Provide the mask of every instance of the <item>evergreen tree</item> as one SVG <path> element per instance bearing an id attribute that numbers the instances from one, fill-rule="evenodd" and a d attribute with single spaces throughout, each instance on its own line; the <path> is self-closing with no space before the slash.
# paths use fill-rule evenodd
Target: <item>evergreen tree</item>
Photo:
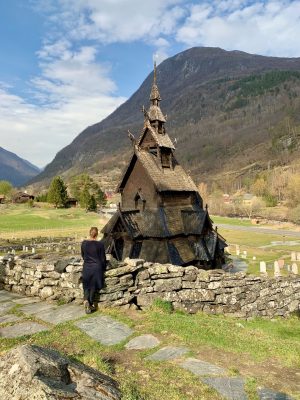
<path id="1" fill-rule="evenodd" d="M 80 200 L 80 206 L 86 210 L 87 211 L 88 211 L 91 200 L 91 196 L 90 194 L 87 186 L 84 186 L 83 190 L 81 191 Z"/>
<path id="2" fill-rule="evenodd" d="M 1 194 L 6 196 L 10 194 L 13 188 L 10 182 L 9 182 L 5 180 L 0 180 L 0 194 Z"/>
<path id="3" fill-rule="evenodd" d="M 92 211 L 96 212 L 97 210 L 97 203 L 95 198 L 94 195 L 91 195 L 90 200 L 88 206 L 88 211 Z"/>
<path id="4" fill-rule="evenodd" d="M 50 186 L 47 198 L 50 203 L 54 204 L 55 208 L 60 207 L 66 207 L 67 199 L 68 198 L 66 185 L 60 176 L 58 176 L 54 178 L 53 179 Z"/>
<path id="5" fill-rule="evenodd" d="M 96 200 L 101 206 L 105 206 L 107 202 L 107 198 L 105 193 L 101 190 L 102 189 L 98 187 L 98 190 L 97 190 L 95 198 Z"/>

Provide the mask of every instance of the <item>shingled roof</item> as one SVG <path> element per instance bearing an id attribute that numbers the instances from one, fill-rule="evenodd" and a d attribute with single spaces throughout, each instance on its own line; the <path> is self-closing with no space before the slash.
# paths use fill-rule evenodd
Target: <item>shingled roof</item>
<path id="1" fill-rule="evenodd" d="M 147 131 L 150 131 L 153 138 L 159 147 L 164 147 L 169 148 L 173 150 L 175 149 L 174 145 L 171 140 L 168 134 L 166 133 L 162 134 L 157 132 L 151 125 L 148 120 L 147 122 L 146 120 L 145 125 L 145 126 L 142 133 L 137 142 L 137 145 L 140 146 Z"/>
<path id="2" fill-rule="evenodd" d="M 173 168 L 162 168 L 156 156 L 144 150 L 139 150 L 135 147 L 135 151 L 129 164 L 124 173 L 118 188 L 118 193 L 124 187 L 132 169 L 137 159 L 139 160 L 156 187 L 157 191 L 180 191 L 197 192 L 197 188 L 192 179 L 178 163 L 174 157 L 173 160 Z"/>
<path id="3" fill-rule="evenodd" d="M 155 210 L 146 210 L 142 211 L 136 210 L 118 211 L 107 225 L 103 228 L 102 232 L 107 234 L 111 232 L 119 221 L 120 222 L 132 238 L 136 239 L 140 237 L 147 238 L 163 238 L 174 237 L 178 235 L 201 235 L 206 221 L 209 219 L 208 215 L 207 211 L 201 210 L 195 210 L 191 207 L 187 208 L 178 207 L 168 208 L 160 207 Z"/>

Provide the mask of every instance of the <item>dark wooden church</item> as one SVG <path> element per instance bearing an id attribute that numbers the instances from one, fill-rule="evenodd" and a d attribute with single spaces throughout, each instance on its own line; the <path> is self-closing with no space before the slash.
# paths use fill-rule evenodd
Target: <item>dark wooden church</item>
<path id="1" fill-rule="evenodd" d="M 165 127 L 166 118 L 160 108 L 161 97 L 156 82 L 156 66 L 154 66 L 154 79 L 150 96 L 150 107 L 148 111 L 144 110 L 144 126 L 138 141 L 130 134 L 134 147 L 133 155 L 121 179 L 118 190 L 121 195 L 121 201 L 118 210 L 103 229 L 106 251 L 119 261 L 127 257 L 134 258 L 141 258 L 151 262 L 170 263 L 177 265 L 193 265 L 208 269 L 220 267 L 224 260 L 225 240 L 214 230 L 207 209 L 203 209 L 203 202 L 195 184 L 192 179 L 179 164 L 174 155 L 175 147 L 167 133 Z"/>

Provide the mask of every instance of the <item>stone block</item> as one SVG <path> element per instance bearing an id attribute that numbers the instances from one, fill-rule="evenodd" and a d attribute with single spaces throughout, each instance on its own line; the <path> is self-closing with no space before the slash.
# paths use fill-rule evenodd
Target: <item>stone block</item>
<path id="1" fill-rule="evenodd" d="M 154 290 L 154 291 L 161 292 L 169 291 L 173 291 L 181 289 L 182 285 L 182 283 L 181 278 L 173 278 L 169 279 L 158 279 L 155 281 Z"/>
<path id="2" fill-rule="evenodd" d="M 54 271 L 54 265 L 46 264 L 42 264 L 42 263 L 38 265 L 37 266 L 37 271 L 44 272 Z"/>
<path id="3" fill-rule="evenodd" d="M 155 275 L 168 274 L 168 269 L 167 265 L 158 264 L 154 264 L 153 266 L 148 269 L 150 276 Z"/>
<path id="4" fill-rule="evenodd" d="M 43 299 L 45 299 L 52 296 L 54 294 L 53 289 L 51 286 L 46 286 L 42 289 L 41 289 L 40 293 L 40 297 Z"/>
<path id="5" fill-rule="evenodd" d="M 198 289 L 194 290 L 190 289 L 186 289 L 178 292 L 178 294 L 179 298 L 183 301 L 214 301 L 215 297 L 215 295 L 212 291 L 204 289 Z"/>

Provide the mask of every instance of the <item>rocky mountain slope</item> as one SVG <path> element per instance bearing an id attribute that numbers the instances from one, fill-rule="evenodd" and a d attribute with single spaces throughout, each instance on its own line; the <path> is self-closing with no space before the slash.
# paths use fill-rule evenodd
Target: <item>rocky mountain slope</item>
<path id="1" fill-rule="evenodd" d="M 192 48 L 167 59 L 158 66 L 157 80 L 162 98 L 161 107 L 164 113 L 168 114 L 167 130 L 170 136 L 177 139 L 177 158 L 191 173 L 197 182 L 227 173 L 239 176 L 250 171 L 268 168 L 295 160 L 299 157 L 300 129 L 300 58 L 281 58 L 260 56 L 237 51 L 227 51 L 217 48 Z M 46 183 L 55 175 L 71 176 L 84 170 L 102 177 L 109 173 L 108 185 L 117 178 L 131 150 L 127 134 L 128 129 L 138 137 L 143 125 L 142 105 L 148 106 L 150 89 L 153 77 L 152 72 L 136 92 L 123 104 L 103 121 L 87 128 L 76 137 L 72 143 L 60 151 L 44 171 L 32 181 L 36 183 Z"/>
<path id="2" fill-rule="evenodd" d="M 15 154 L 0 147 L 0 180 L 6 180 L 10 182 L 15 186 L 21 186 L 41 172 L 41 170 L 26 160 L 21 158 Z"/>

